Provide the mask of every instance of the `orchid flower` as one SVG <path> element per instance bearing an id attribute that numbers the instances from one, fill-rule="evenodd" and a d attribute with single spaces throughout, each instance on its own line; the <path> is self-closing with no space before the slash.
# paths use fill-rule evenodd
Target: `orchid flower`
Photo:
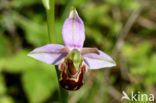
<path id="1" fill-rule="evenodd" d="M 84 48 L 83 46 L 85 38 L 85 33 L 84 24 L 80 17 L 79 16 L 76 10 L 71 10 L 71 11 L 68 18 L 65 21 L 63 25 L 62 32 L 62 34 L 65 46 L 58 44 L 48 44 L 46 45 L 35 49 L 27 55 L 29 56 L 46 63 L 54 65 L 58 65 L 59 69 L 61 72 L 61 74 L 59 80 L 61 87 L 65 88 L 63 89 L 74 91 L 72 90 L 77 90 L 83 85 L 84 81 L 84 75 L 87 69 L 98 69 L 106 67 L 111 67 L 116 65 L 112 58 L 103 52 L 99 50 L 96 48 Z"/>

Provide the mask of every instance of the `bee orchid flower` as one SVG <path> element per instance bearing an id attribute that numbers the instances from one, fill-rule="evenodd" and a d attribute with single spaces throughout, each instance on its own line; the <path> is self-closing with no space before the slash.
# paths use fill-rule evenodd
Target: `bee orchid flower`
<path id="1" fill-rule="evenodd" d="M 111 67 L 116 65 L 113 59 L 109 56 L 96 48 L 84 48 L 83 46 L 85 38 L 85 33 L 84 24 L 80 17 L 79 16 L 76 10 L 71 10 L 71 11 L 68 18 L 65 21 L 63 25 L 62 32 L 62 34 L 65 46 L 58 44 L 48 44 L 46 45 L 35 49 L 27 55 L 29 56 L 46 63 L 54 65 L 58 65 L 58 67 L 61 72 L 61 74 L 59 80 L 60 86 L 67 90 L 68 90 L 72 91 L 77 90 L 83 85 L 84 81 L 84 75 L 87 69 L 98 69 L 106 67 Z"/>

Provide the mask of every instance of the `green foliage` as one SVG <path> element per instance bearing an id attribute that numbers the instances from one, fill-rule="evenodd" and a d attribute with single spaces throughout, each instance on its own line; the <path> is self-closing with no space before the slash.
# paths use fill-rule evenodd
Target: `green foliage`
<path id="1" fill-rule="evenodd" d="M 2 74 L 0 74 L 0 85 L 1 83 L 0 87 L 0 91 L 1 95 L 6 93 L 6 89 L 7 89 L 5 86 L 5 84 L 4 79 Z"/>
<path id="2" fill-rule="evenodd" d="M 139 3 L 137 1 L 133 0 L 106 0 L 107 2 L 115 5 L 120 5 L 121 7 L 121 8 L 129 10 L 134 10 L 138 9 L 139 5 Z"/>
<path id="3" fill-rule="evenodd" d="M 43 102 L 50 97 L 50 96 L 55 90 L 57 86 L 56 82 L 57 84 L 56 74 L 54 69 L 56 68 L 51 68 L 52 69 L 51 71 L 49 67 L 49 69 L 44 67 L 42 68 L 41 68 L 37 67 L 39 68 L 34 68 L 33 70 L 33 68 L 26 71 L 23 75 L 22 80 L 23 86 L 25 91 L 28 96 L 30 103 L 41 103 Z"/>
<path id="4" fill-rule="evenodd" d="M 0 68 L 1 68 L 5 71 L 11 72 L 15 73 L 22 72 L 25 70 L 30 69 L 33 67 L 36 67 L 39 63 L 36 61 L 32 59 L 27 56 L 28 52 L 29 51 L 22 51 L 17 54 L 13 56 L 10 56 L 6 58 L 0 60 Z"/>
<path id="5" fill-rule="evenodd" d="M 6 54 L 9 54 L 9 41 L 4 35 L 0 34 L 0 42 L 1 40 L 0 45 L 0 58 L 1 58 L 8 55 Z"/>
<path id="6" fill-rule="evenodd" d="M 9 96 L 6 94 L 7 89 L 5 83 L 3 75 L 0 73 L 0 96 L 1 94 L 0 99 L 0 103 L 13 103 L 13 99 Z"/>
<path id="7" fill-rule="evenodd" d="M 132 46 L 128 45 L 124 47 L 126 48 L 122 51 L 124 51 L 124 56 L 125 54 L 128 60 L 131 64 L 129 65 L 131 65 L 130 69 L 131 73 L 135 75 L 139 75 L 143 76 L 144 79 L 145 77 L 145 85 L 151 85 L 155 83 L 156 83 L 156 74 L 155 76 L 156 72 L 155 66 L 156 60 L 156 55 L 155 53 L 151 54 L 152 47 L 149 42 L 144 42 L 136 46 Z"/>
<path id="8" fill-rule="evenodd" d="M 14 73 L 21 73 L 23 74 L 22 79 L 23 86 L 25 91 L 28 96 L 30 102 L 32 103 L 36 103 L 42 102 L 47 99 L 48 99 L 50 95 L 51 95 L 55 92 L 57 85 L 57 80 L 56 76 L 55 69 L 53 66 L 47 65 L 46 64 L 35 60 L 27 56 L 28 52 L 29 51 L 22 51 L 17 54 L 11 57 L 5 58 L 0 60 L 0 68 L 4 71 Z M 1 85 L 3 84 L 1 83 L 0 87 L 2 91 L 1 92 L 5 90 L 5 86 Z M 42 93 L 42 97 L 41 95 Z"/>
<path id="9" fill-rule="evenodd" d="M 29 6 L 34 4 L 37 3 L 42 3 L 40 1 L 36 0 L 23 0 L 17 1 L 19 0 L 14 0 L 10 2 L 12 3 L 12 5 L 17 8 L 21 8 L 25 6 Z"/>
<path id="10" fill-rule="evenodd" d="M 45 23 L 43 24 L 36 23 L 35 21 L 32 21 L 21 16 L 17 14 L 15 16 L 14 14 L 14 19 L 17 24 L 25 31 L 26 38 L 28 42 L 35 45 L 36 46 L 40 46 L 48 43 L 48 35 L 46 31 L 47 31 Z"/>

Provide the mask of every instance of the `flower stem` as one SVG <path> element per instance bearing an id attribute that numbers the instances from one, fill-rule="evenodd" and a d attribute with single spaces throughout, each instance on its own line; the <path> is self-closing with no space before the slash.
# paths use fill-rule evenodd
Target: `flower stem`
<path id="1" fill-rule="evenodd" d="M 50 43 L 56 43 L 57 41 L 56 40 L 55 27 L 55 0 L 49 0 L 49 9 L 46 9 L 47 15 L 47 19 L 48 29 L 49 39 Z"/>
<path id="2" fill-rule="evenodd" d="M 49 39 L 50 43 L 57 43 L 57 39 L 56 36 L 57 38 L 55 31 L 55 0 L 49 0 L 48 4 L 49 2 L 48 8 L 46 8 L 47 19 L 48 29 Z M 63 89 L 59 86 L 60 90 L 59 89 L 60 93 L 60 99 L 62 103 L 68 103 L 68 92 Z M 55 66 L 56 71 L 58 80 L 59 80 L 60 72 L 61 71 L 59 71 L 57 66 Z M 42 1 L 44 2 L 48 1 L 46 0 Z"/>

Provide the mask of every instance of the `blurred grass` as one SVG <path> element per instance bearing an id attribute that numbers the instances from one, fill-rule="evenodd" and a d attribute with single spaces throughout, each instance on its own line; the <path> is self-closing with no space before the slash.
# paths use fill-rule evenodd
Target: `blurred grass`
<path id="1" fill-rule="evenodd" d="M 56 28 L 57 40 L 61 45 L 62 43 L 61 29 L 64 21 L 67 17 L 70 10 L 71 6 L 75 6 L 84 22 L 86 35 L 85 46 L 88 47 L 96 47 L 102 50 L 108 54 L 112 54 L 118 66 L 111 68 L 102 69 L 95 71 L 87 71 L 85 85 L 78 91 L 70 93 L 69 103 L 120 103 L 121 96 L 124 89 L 129 95 L 132 91 L 136 92 L 139 91 L 143 93 L 152 93 L 156 95 L 156 56 L 156 11 L 155 6 L 156 2 L 151 0 L 147 1 L 143 0 L 138 1 L 132 0 L 101 0 L 97 1 L 93 0 L 57 0 L 55 5 L 56 17 Z M 45 11 L 41 1 L 35 0 L 1 0 L 0 7 L 0 57 L 0 103 L 28 103 L 26 102 L 35 103 L 58 103 L 58 94 L 56 74 L 53 66 L 40 62 L 29 57 L 27 57 L 28 52 L 37 47 L 42 46 L 48 43 L 48 38 Z M 126 24 L 132 14 L 140 8 L 140 12 L 126 33 L 122 33 L 126 28 Z M 118 41 L 122 43 L 122 45 L 116 45 Z M 128 101 L 124 101 L 125 103 L 129 103 Z"/>

